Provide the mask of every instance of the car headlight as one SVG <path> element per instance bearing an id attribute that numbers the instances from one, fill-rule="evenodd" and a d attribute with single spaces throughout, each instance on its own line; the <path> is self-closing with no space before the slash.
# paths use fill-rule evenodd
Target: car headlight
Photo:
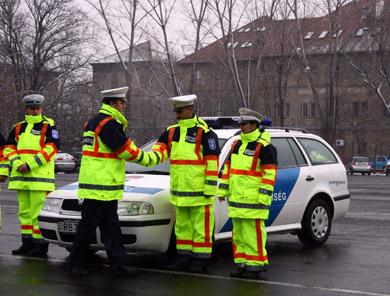
<path id="1" fill-rule="evenodd" d="M 121 216 L 138 215 L 142 215 L 153 214 L 154 212 L 153 206 L 149 203 L 144 202 L 124 201 L 119 201 L 118 204 L 118 215 Z"/>
<path id="2" fill-rule="evenodd" d="M 42 209 L 46 211 L 59 213 L 60 211 L 62 200 L 63 199 L 56 198 L 52 198 L 48 197 L 50 198 L 46 198 L 44 202 L 43 207 Z"/>

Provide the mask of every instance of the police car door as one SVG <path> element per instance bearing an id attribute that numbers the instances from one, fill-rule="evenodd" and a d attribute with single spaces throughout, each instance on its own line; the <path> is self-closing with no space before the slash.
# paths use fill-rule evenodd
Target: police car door
<path id="1" fill-rule="evenodd" d="M 313 190 L 316 173 L 308 161 L 298 143 L 293 137 L 273 136 L 270 141 L 275 147 L 277 151 L 278 163 L 277 177 L 275 183 L 273 196 L 269 218 L 266 222 L 267 230 L 271 232 L 277 232 L 279 227 L 284 230 L 300 229 L 301 225 L 300 223 L 305 207 L 305 202 L 309 192 Z"/>

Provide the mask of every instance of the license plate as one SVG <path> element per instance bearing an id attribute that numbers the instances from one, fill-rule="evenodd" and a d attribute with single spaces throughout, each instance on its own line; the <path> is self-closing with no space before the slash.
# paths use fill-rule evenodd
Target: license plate
<path id="1" fill-rule="evenodd" d="M 78 222 L 62 221 L 63 222 L 58 222 L 58 231 L 62 233 L 76 233 L 78 225 Z"/>

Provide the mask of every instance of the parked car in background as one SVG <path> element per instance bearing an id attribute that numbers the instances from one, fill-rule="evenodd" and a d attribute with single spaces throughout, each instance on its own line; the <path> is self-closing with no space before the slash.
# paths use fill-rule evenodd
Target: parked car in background
<path id="1" fill-rule="evenodd" d="M 387 163 L 386 168 L 386 173 L 385 171 L 387 177 L 390 173 L 390 159 Z"/>
<path id="2" fill-rule="evenodd" d="M 363 175 L 367 174 L 371 176 L 371 165 L 369 161 L 368 157 L 352 157 L 346 164 L 346 171 L 352 175 L 355 173 L 360 173 Z"/>
<path id="3" fill-rule="evenodd" d="M 74 158 L 71 154 L 63 152 L 58 152 L 54 160 L 55 166 L 55 171 L 58 172 L 73 172 L 76 166 Z"/>
<path id="4" fill-rule="evenodd" d="M 271 136 L 271 143 L 276 147 L 278 159 L 278 168 L 269 218 L 266 222 L 266 230 L 268 234 L 292 233 L 296 235 L 303 244 L 310 246 L 323 245 L 327 240 L 331 231 L 333 220 L 344 216 L 349 208 L 350 200 L 345 167 L 332 147 L 320 137 L 303 130 L 296 130 L 288 128 L 276 128 L 267 130 Z M 118 213 L 124 246 L 128 252 L 166 252 L 170 246 L 175 247 L 174 225 L 176 213 L 175 208 L 170 202 L 170 191 L 169 160 L 154 167 L 143 167 L 134 163 L 126 163 L 126 176 L 123 199 L 118 202 Z M 38 218 L 41 234 L 46 241 L 70 249 L 81 217 L 81 206 L 83 200 L 77 198 L 78 182 L 67 185 L 49 194 Z M 218 119 L 207 119 L 208 123 L 218 135 L 221 150 L 219 172 L 220 177 L 225 162 L 230 155 L 232 143 L 239 138 L 240 130 L 236 128 L 226 128 L 227 122 L 220 125 Z M 215 228 L 214 237 L 215 241 L 231 240 L 232 232 L 232 221 L 228 214 L 228 202 L 221 203 L 214 197 Z M 104 241 L 98 228 L 91 242 L 91 251 L 104 249 Z M 151 150 L 155 140 L 141 148 L 145 151 Z M 239 117 L 231 119 L 237 124 Z"/>
<path id="5" fill-rule="evenodd" d="M 82 153 L 83 152 L 71 152 L 72 156 L 74 157 L 75 165 L 76 165 L 74 170 L 75 172 L 79 172 L 81 163 Z"/>
<path id="6" fill-rule="evenodd" d="M 386 156 L 378 156 L 374 157 L 369 157 L 369 161 L 371 164 L 372 170 L 380 171 L 385 172 L 386 172 L 386 166 L 388 162 L 390 159 Z"/>

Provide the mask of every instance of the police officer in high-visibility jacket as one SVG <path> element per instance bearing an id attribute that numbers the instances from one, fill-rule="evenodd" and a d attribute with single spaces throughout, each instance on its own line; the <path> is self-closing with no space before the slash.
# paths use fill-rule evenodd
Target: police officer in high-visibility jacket
<path id="1" fill-rule="evenodd" d="M 21 224 L 22 244 L 19 248 L 12 251 L 14 255 L 24 254 L 40 256 L 46 254 L 48 250 L 48 243 L 45 243 L 40 231 L 37 218 L 42 207 L 47 194 L 55 189 L 54 170 L 54 159 L 59 147 L 59 134 L 53 120 L 42 115 L 44 98 L 41 94 L 33 94 L 24 97 L 22 101 L 25 106 L 25 120 L 16 124 L 12 130 L 7 140 L 4 150 L 4 154 L 10 162 L 12 168 L 9 185 L 9 189 L 17 191 L 19 207 L 19 219 Z"/>
<path id="2" fill-rule="evenodd" d="M 245 108 L 240 108 L 240 118 L 241 137 L 232 144 L 230 156 L 226 162 L 219 186 L 218 193 L 218 198 L 223 201 L 228 195 L 229 213 L 233 223 L 233 245 L 234 261 L 238 268 L 230 276 L 253 279 L 258 279 L 261 271 L 266 271 L 268 263 L 267 253 L 265 248 L 266 242 L 265 222 L 268 218 L 277 171 L 277 155 L 276 150 L 270 142 L 262 138 L 259 128 L 263 119 L 262 115 L 255 111 Z"/>
<path id="3" fill-rule="evenodd" d="M 137 147 L 132 140 L 128 139 L 124 132 L 129 123 L 122 114 L 126 106 L 126 95 L 128 86 L 110 90 L 102 91 L 103 104 L 98 114 L 87 122 L 84 127 L 83 142 L 83 152 L 79 176 L 78 198 L 83 199 L 82 210 L 82 218 L 78 226 L 69 258 L 68 267 L 72 274 L 76 275 L 85 276 L 90 273 L 84 267 L 84 262 L 89 250 L 90 244 L 98 226 L 105 244 L 110 271 L 114 275 L 133 276 L 137 274 L 137 269 L 127 266 L 127 254 L 122 242 L 122 236 L 118 216 L 118 200 L 123 198 L 125 178 L 125 161 L 136 162 L 142 165 L 149 164 L 149 156 Z"/>
<path id="4" fill-rule="evenodd" d="M 194 107 L 195 95 L 184 96 L 169 98 L 173 105 L 178 124 L 169 127 L 159 138 L 157 142 L 148 153 L 151 159 L 150 166 L 158 164 L 170 158 L 170 202 L 176 206 L 176 219 L 175 228 L 177 257 L 175 262 L 166 268 L 173 270 L 182 270 L 189 269 L 193 272 L 203 272 L 207 267 L 211 258 L 212 246 L 212 239 L 214 224 L 214 216 L 213 212 L 214 198 L 217 191 L 218 169 L 220 149 L 217 135 L 209 129 L 206 123 L 194 113 Z"/>

